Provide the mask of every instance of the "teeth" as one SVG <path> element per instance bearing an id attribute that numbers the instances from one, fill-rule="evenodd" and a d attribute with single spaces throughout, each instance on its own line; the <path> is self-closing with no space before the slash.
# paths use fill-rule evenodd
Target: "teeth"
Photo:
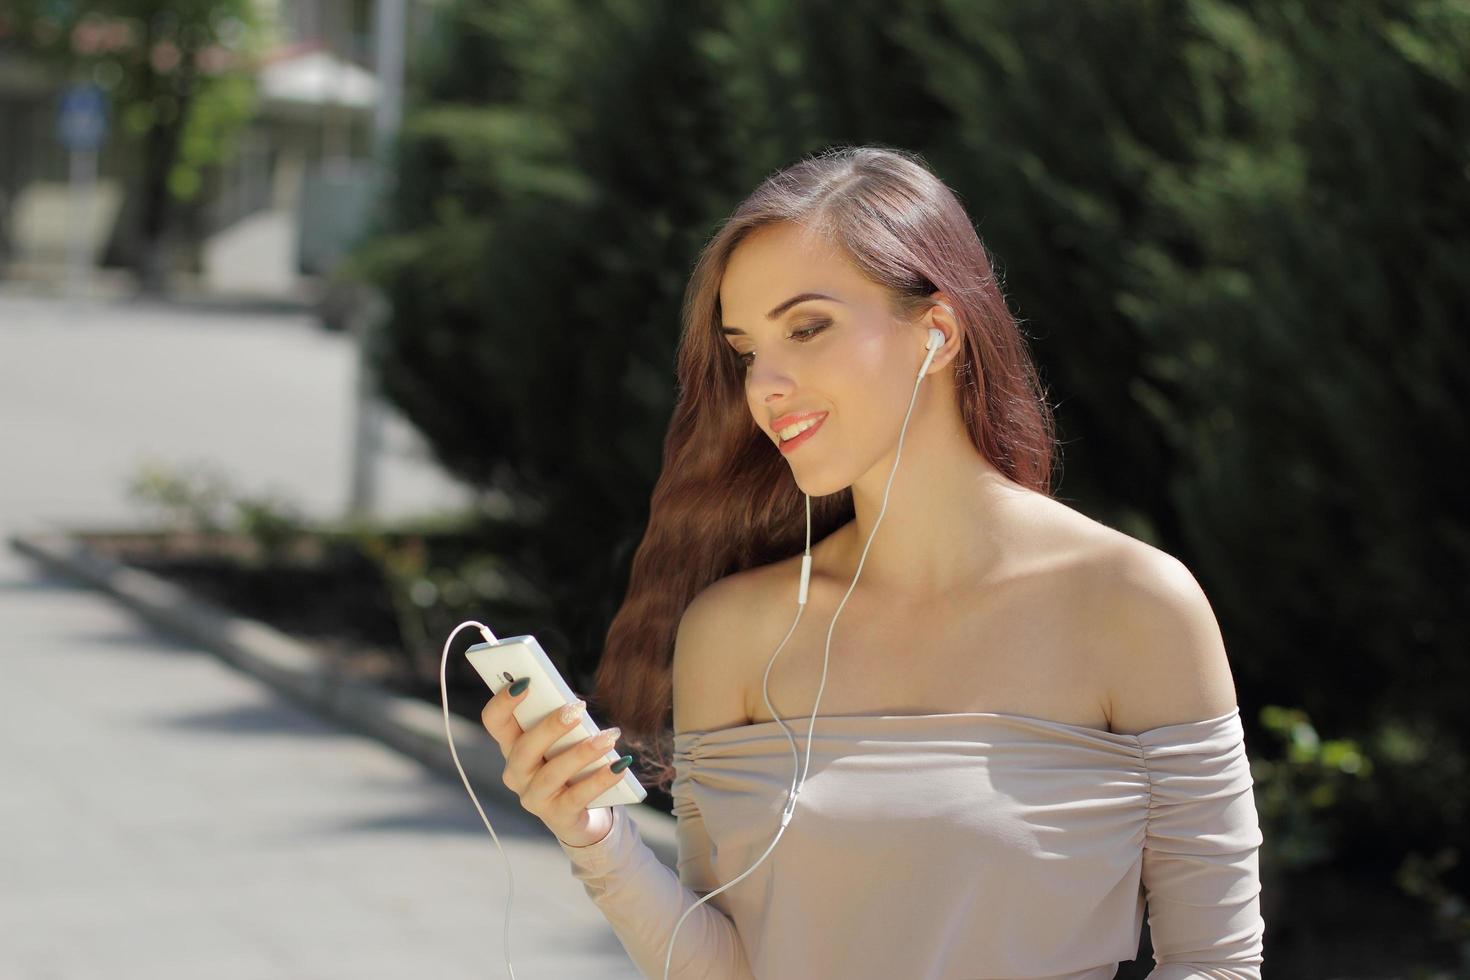
<path id="1" fill-rule="evenodd" d="M 819 416 L 804 420 L 777 431 L 782 441 L 788 441 L 803 432 L 811 428 L 823 420 L 824 416 Z"/>

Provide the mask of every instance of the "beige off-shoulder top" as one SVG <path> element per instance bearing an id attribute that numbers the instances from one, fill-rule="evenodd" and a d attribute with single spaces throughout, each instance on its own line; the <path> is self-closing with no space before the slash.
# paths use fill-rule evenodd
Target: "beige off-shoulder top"
<path id="1" fill-rule="evenodd" d="M 1156 965 L 1150 980 L 1259 980 L 1264 955 L 1257 852 L 1262 840 L 1238 707 L 1219 717 L 1122 734 L 1027 716 L 989 712 L 816 717 L 809 774 L 786 832 L 772 853 L 747 878 L 697 908 L 679 929 L 670 978 L 957 980 L 1000 978 L 1105 980 L 1137 955 L 1146 903 Z M 672 795 L 677 823 L 678 875 L 641 842 L 635 823 L 617 806 L 609 835 L 586 848 L 561 844 L 578 878 L 641 972 L 661 979 L 667 942 L 682 913 L 708 892 L 742 874 L 765 850 L 778 827 L 793 776 L 792 747 L 779 723 L 769 722 L 675 735 Z M 786 720 L 804 762 L 808 717 Z"/>

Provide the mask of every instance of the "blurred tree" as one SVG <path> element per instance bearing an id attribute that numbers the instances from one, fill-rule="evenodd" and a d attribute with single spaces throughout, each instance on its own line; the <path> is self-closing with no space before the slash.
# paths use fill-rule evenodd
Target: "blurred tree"
<path id="1" fill-rule="evenodd" d="M 1470 458 L 1470 333 L 1470 6 L 1446 2 L 1327 5 L 1196 3 L 1201 42 L 1190 46 L 1197 91 L 1195 151 L 1189 161 L 1149 168 L 1148 191 L 1158 223 L 1191 244 L 1186 252 L 1143 241 L 1129 244 L 1118 302 L 1149 339 L 1155 371 L 1132 388 L 1181 458 L 1170 480 L 1184 546 L 1222 615 L 1232 649 L 1270 652 L 1245 659 L 1242 668 L 1253 689 L 1305 707 L 1318 727 L 1360 740 L 1384 765 L 1337 808 L 1339 859 L 1440 870 L 1463 907 L 1470 881 L 1470 737 L 1463 710 L 1470 678 L 1470 496 L 1454 476 L 1453 460 Z M 1470 919 L 1443 915 L 1446 938 L 1470 958 Z"/>
<path id="2" fill-rule="evenodd" d="M 517 493 L 540 520 L 524 561 L 538 568 L 556 616 L 576 639 L 574 659 L 590 675 L 606 627 L 624 590 L 628 561 L 641 533 L 673 397 L 672 365 L 685 277 L 699 248 L 718 220 L 769 171 L 821 146 L 817 110 L 843 125 L 866 118 L 861 92 L 842 110 L 798 93 L 808 78 L 799 54 L 822 36 L 821 22 L 787 39 L 789 5 L 765 1 L 721 10 L 669 0 L 577 7 L 559 0 L 511 4 L 461 0 L 439 27 L 397 157 L 397 191 L 355 268 L 383 285 L 393 305 L 392 319 L 375 349 L 385 393 L 427 433 L 441 461 L 468 479 Z M 830 57 L 849 59 L 847 78 L 875 97 L 897 100 L 865 67 L 902 57 L 883 35 L 849 30 L 830 42 Z M 747 105 L 793 98 L 765 127 L 752 125 Z M 875 21 L 886 6 L 867 0 L 843 8 L 856 17 L 865 5 Z M 909 113 L 909 136 L 918 139 L 925 115 Z M 768 55 L 776 64 L 770 72 L 757 69 Z M 745 49 L 772 44 L 769 55 Z"/>
<path id="3" fill-rule="evenodd" d="M 109 93 L 113 121 L 136 142 L 140 157 L 138 191 L 141 200 L 136 272 L 141 290 L 154 293 L 166 290 L 177 205 L 197 197 L 206 168 L 224 161 L 233 150 L 232 137 L 254 111 L 254 84 L 248 70 L 258 42 L 256 14 L 249 0 L 14 0 L 4 20 L 4 35 L 25 44 L 32 51 L 63 66 L 73 76 L 95 81 Z"/>
<path id="4" fill-rule="evenodd" d="M 1012 295 L 1054 342 L 1040 348 L 1065 401 L 1058 417 L 1090 507 L 1180 556 L 1204 584 L 1226 635 L 1243 703 L 1301 705 L 1321 729 L 1361 743 L 1379 763 L 1372 780 L 1354 781 L 1332 801 L 1325 859 L 1438 870 L 1461 897 L 1470 891 L 1470 795 L 1470 735 L 1461 708 L 1470 683 L 1470 495 L 1454 483 L 1452 460 L 1470 457 L 1470 334 L 1470 7 L 1454 2 L 1391 0 L 1345 5 L 1281 2 L 1108 2 L 947 3 L 945 18 L 899 18 L 894 29 L 926 53 L 930 93 L 962 121 L 927 149 L 984 215 L 988 242 L 1021 273 Z M 1469 949 L 1470 921 L 1450 913 L 1445 939 Z M 1127 506 L 1142 507 L 1141 521 L 1125 520 Z"/>
<path id="5" fill-rule="evenodd" d="M 387 394 L 425 430 L 443 461 L 470 479 L 513 489 L 539 518 L 521 562 L 553 595 L 550 617 L 575 624 L 573 659 L 589 677 L 640 532 L 673 394 L 670 372 L 684 278 L 710 229 L 768 172 L 831 143 L 885 143 L 920 151 L 961 195 L 992 253 L 1055 395 L 1066 463 L 1062 498 L 1180 557 L 1202 581 L 1224 630 L 1244 705 L 1300 705 L 1330 741 L 1349 740 L 1374 761 L 1372 778 L 1343 780 L 1317 814 L 1329 844 L 1301 861 L 1357 860 L 1385 868 L 1413 864 L 1416 894 L 1470 893 L 1467 828 L 1466 638 L 1470 632 L 1470 496 L 1449 483 L 1452 459 L 1465 457 L 1470 189 L 1470 14 L 1461 0 L 1380 0 L 1341 6 L 1290 0 L 1095 0 L 851 2 L 744 0 L 722 5 L 458 1 L 445 22 L 398 154 L 400 185 L 360 266 L 388 289 L 395 308 L 377 357 Z M 1272 744 L 1258 717 L 1244 715 L 1252 746 Z"/>
<path id="6" fill-rule="evenodd" d="M 456 5 L 442 24 L 414 108 L 406 115 L 394 195 L 377 239 L 358 256 L 358 265 L 385 288 L 394 313 L 374 353 L 385 394 L 425 432 L 441 461 L 467 479 L 517 495 L 537 526 L 520 566 L 548 592 L 547 607 L 573 638 L 576 664 L 590 668 L 619 596 L 626 565 L 641 530 L 673 396 L 672 365 L 683 273 L 714 213 L 728 201 L 736 175 L 721 129 L 722 114 L 701 55 L 687 40 L 715 15 L 706 5 L 660 2 L 586 6 L 557 2 L 494 4 L 473 0 Z"/>

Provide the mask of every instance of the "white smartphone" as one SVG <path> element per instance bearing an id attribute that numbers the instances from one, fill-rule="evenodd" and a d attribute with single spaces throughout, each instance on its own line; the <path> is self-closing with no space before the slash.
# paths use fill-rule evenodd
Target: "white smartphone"
<path id="1" fill-rule="evenodd" d="M 532 635 L 503 638 L 498 644 L 478 643 L 466 650 L 467 659 L 495 694 L 522 677 L 532 678 L 526 695 L 514 709 L 514 715 L 523 730 L 528 730 L 553 712 L 578 699 Z M 631 766 L 622 772 L 622 780 L 614 784 L 587 804 L 587 808 L 638 803 L 647 798 L 647 792 L 633 773 Z M 585 709 L 578 725 L 567 731 L 548 748 L 543 756 L 548 761 L 599 732 L 600 728 Z M 574 784 L 624 755 L 613 747 L 569 779 L 568 784 Z"/>

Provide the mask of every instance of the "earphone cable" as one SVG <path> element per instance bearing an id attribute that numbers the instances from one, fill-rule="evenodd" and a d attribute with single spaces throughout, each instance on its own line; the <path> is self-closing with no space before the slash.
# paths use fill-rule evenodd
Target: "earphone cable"
<path id="1" fill-rule="evenodd" d="M 806 779 L 810 761 L 812 735 L 822 692 L 825 686 L 832 634 L 837 618 L 856 585 L 867 555 L 887 507 L 890 492 L 896 473 L 906 432 L 924 375 L 943 341 L 943 335 L 936 329 L 931 329 L 931 342 L 917 378 L 895 451 L 895 459 L 885 488 L 882 505 L 862 554 L 853 579 L 829 626 L 826 640 L 822 678 L 809 722 L 806 751 L 806 765 L 800 768 L 800 778 L 796 780 L 797 764 L 795 739 L 787 725 L 775 712 L 769 698 L 768 679 L 772 666 L 794 631 L 805 609 L 811 562 L 811 497 L 806 493 L 807 534 L 796 618 L 769 661 L 763 680 L 763 695 L 768 711 L 786 733 L 793 752 L 793 783 L 775 835 L 763 854 L 748 868 L 737 877 L 702 896 L 681 915 L 668 942 L 663 980 L 668 980 L 676 933 L 691 912 L 710 898 L 742 880 L 757 868 L 772 851 L 781 838 L 793 814 L 797 797 Z"/>
<path id="2" fill-rule="evenodd" d="M 902 446 L 923 377 L 943 339 L 938 330 L 931 330 L 931 343 L 918 376 L 897 444 L 894 463 L 884 491 L 883 501 L 852 581 L 829 626 L 825 645 L 822 677 L 809 721 L 805 765 L 800 767 L 795 739 L 790 729 L 776 713 L 769 697 L 769 674 L 777 658 L 798 625 L 806 605 L 811 566 L 812 507 L 810 494 L 806 494 L 806 545 L 803 558 L 796 617 L 769 662 L 763 680 L 763 696 L 768 710 L 785 732 L 793 754 L 793 780 L 779 828 L 762 855 L 739 876 L 700 897 L 679 918 L 668 943 L 663 980 L 668 980 L 675 938 L 680 927 L 691 912 L 706 901 L 741 881 L 755 870 L 775 848 L 793 814 L 797 797 L 809 771 L 812 736 L 829 663 L 831 640 L 836 621 L 856 585 L 877 530 L 884 516 L 901 455 Z M 508 889 L 502 943 L 507 970 L 511 980 L 516 978 L 509 953 L 510 913 L 514 898 L 514 876 L 508 857 L 469 781 L 455 749 L 450 723 L 447 693 L 447 660 L 451 643 L 460 630 L 468 626 L 475 626 L 488 644 L 495 645 L 500 642 L 485 624 L 470 619 L 455 626 L 447 637 L 442 651 L 440 672 L 441 702 L 446 738 L 457 771 L 482 821 L 491 835 L 507 868 Z"/>
<path id="3" fill-rule="evenodd" d="M 511 865 L 498 838 L 468 780 L 455 749 L 450 724 L 447 697 L 447 659 L 451 642 L 460 630 L 468 625 L 476 627 L 487 642 L 493 645 L 498 644 L 498 640 L 488 628 L 479 622 L 471 620 L 463 622 L 454 628 L 446 639 L 441 660 L 440 680 L 441 688 L 441 703 L 446 736 L 454 763 L 476 809 L 500 852 L 507 868 L 508 886 L 505 915 L 503 923 L 503 948 L 507 970 L 511 980 L 516 980 L 509 952 L 509 931 L 510 915 L 514 897 L 514 879 Z"/>
<path id="4" fill-rule="evenodd" d="M 790 820 L 795 804 L 796 797 L 805 783 L 810 764 L 812 737 L 819 704 L 823 692 L 828 671 L 831 641 L 836 621 L 853 591 L 859 578 L 867 556 L 887 508 L 891 489 L 901 456 L 901 451 L 907 428 L 924 374 L 938 349 L 935 345 L 928 352 L 919 373 L 901 431 L 895 453 L 895 460 L 886 485 L 880 510 L 863 551 L 853 579 L 837 608 L 829 627 L 825 644 L 823 671 L 812 713 L 809 720 L 805 759 L 800 780 L 789 801 L 783 817 L 782 828 Z"/>

